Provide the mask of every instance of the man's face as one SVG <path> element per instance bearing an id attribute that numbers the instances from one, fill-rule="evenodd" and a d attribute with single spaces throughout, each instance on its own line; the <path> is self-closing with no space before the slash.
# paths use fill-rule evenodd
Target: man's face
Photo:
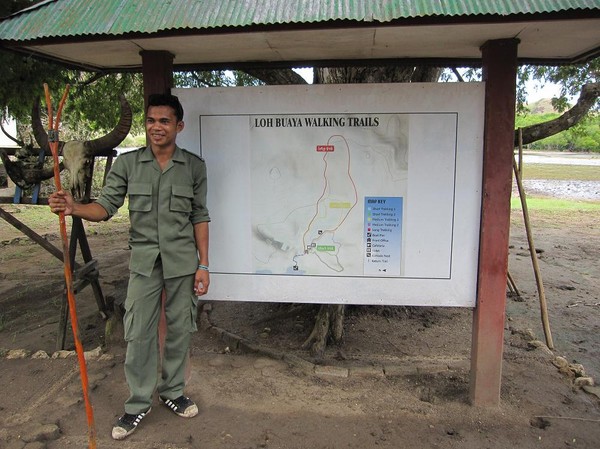
<path id="1" fill-rule="evenodd" d="M 174 144 L 176 139 L 176 135 L 184 128 L 184 121 L 178 121 L 174 110 L 168 106 L 149 106 L 146 117 L 146 132 L 151 144 L 161 147 L 166 147 Z"/>

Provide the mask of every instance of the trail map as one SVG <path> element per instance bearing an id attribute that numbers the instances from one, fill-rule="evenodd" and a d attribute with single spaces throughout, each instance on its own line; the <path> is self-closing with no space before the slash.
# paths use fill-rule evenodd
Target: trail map
<path id="1" fill-rule="evenodd" d="M 359 115 L 330 115 L 276 115 L 250 116 L 251 179 L 252 185 L 252 217 L 254 272 L 274 274 L 365 276 L 401 276 L 401 266 L 403 206 L 407 188 L 408 164 L 408 114 L 363 114 Z"/>

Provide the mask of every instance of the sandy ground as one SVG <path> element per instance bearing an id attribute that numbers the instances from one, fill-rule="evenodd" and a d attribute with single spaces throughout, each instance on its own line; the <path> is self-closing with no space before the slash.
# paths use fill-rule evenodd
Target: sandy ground
<path id="1" fill-rule="evenodd" d="M 122 443 L 111 440 L 109 432 L 127 394 L 122 367 L 123 345 L 105 338 L 105 323 L 100 317 L 90 288 L 77 295 L 80 330 L 86 351 L 102 346 L 104 356 L 87 361 L 98 448 L 231 448 L 434 448 L 597 448 L 600 437 L 600 398 L 577 385 L 576 376 L 600 379 L 600 232 L 600 216 L 575 212 L 561 217 L 532 217 L 555 350 L 545 347 L 537 290 L 520 214 L 512 217 L 509 270 L 522 296 L 508 295 L 501 402 L 500 407 L 480 408 L 468 404 L 472 310 L 467 309 L 351 307 L 347 314 L 344 345 L 330 347 L 320 361 L 298 348 L 311 330 L 314 308 L 273 304 L 213 302 L 199 318 L 200 331 L 194 335 L 187 393 L 199 403 L 200 415 L 190 421 L 179 418 L 157 403 L 136 433 Z M 0 448 L 87 448 L 88 428 L 76 358 L 32 359 L 35 351 L 54 352 L 62 292 L 62 263 L 18 233 L 3 226 L 0 230 L 0 343 L 4 355 L 0 360 Z M 90 244 L 100 267 L 100 280 L 105 296 L 120 300 L 126 291 L 128 254 L 126 230 L 104 223 L 87 225 Z M 37 230 L 59 247 L 56 230 Z M 16 349 L 25 349 L 25 358 L 8 359 Z M 568 366 L 558 369 L 559 355 Z"/>

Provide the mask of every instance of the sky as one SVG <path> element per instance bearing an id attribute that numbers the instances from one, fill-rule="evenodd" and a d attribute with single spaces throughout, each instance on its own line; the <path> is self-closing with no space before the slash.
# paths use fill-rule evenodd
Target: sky
<path id="1" fill-rule="evenodd" d="M 560 86 L 552 83 L 546 83 L 543 87 L 539 82 L 531 81 L 526 84 L 527 92 L 528 103 L 533 103 L 541 99 L 548 98 L 558 97 L 560 94 Z"/>

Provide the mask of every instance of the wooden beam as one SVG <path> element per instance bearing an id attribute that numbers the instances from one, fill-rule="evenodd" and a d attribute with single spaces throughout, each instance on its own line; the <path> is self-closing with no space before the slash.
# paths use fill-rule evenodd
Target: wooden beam
<path id="1" fill-rule="evenodd" d="M 500 401 L 506 294 L 510 216 L 510 201 L 512 186 L 512 170 L 516 91 L 518 39 L 500 39 L 486 42 L 482 48 L 483 76 L 485 83 L 485 106 L 482 202 L 477 300 L 473 315 L 470 398 L 472 403 L 479 406 L 498 406 Z"/>
<path id="2" fill-rule="evenodd" d="M 142 58 L 142 67 L 145 107 L 146 109 L 148 96 L 152 94 L 163 93 L 169 93 L 173 85 L 173 65 L 174 55 L 166 51 L 141 51 L 140 54 Z"/>
<path id="3" fill-rule="evenodd" d="M 14 227 L 20 231 L 55 257 L 61 261 L 63 261 L 63 252 L 57 248 L 22 222 L 6 211 L 0 207 L 0 218 L 2 218 Z"/>

